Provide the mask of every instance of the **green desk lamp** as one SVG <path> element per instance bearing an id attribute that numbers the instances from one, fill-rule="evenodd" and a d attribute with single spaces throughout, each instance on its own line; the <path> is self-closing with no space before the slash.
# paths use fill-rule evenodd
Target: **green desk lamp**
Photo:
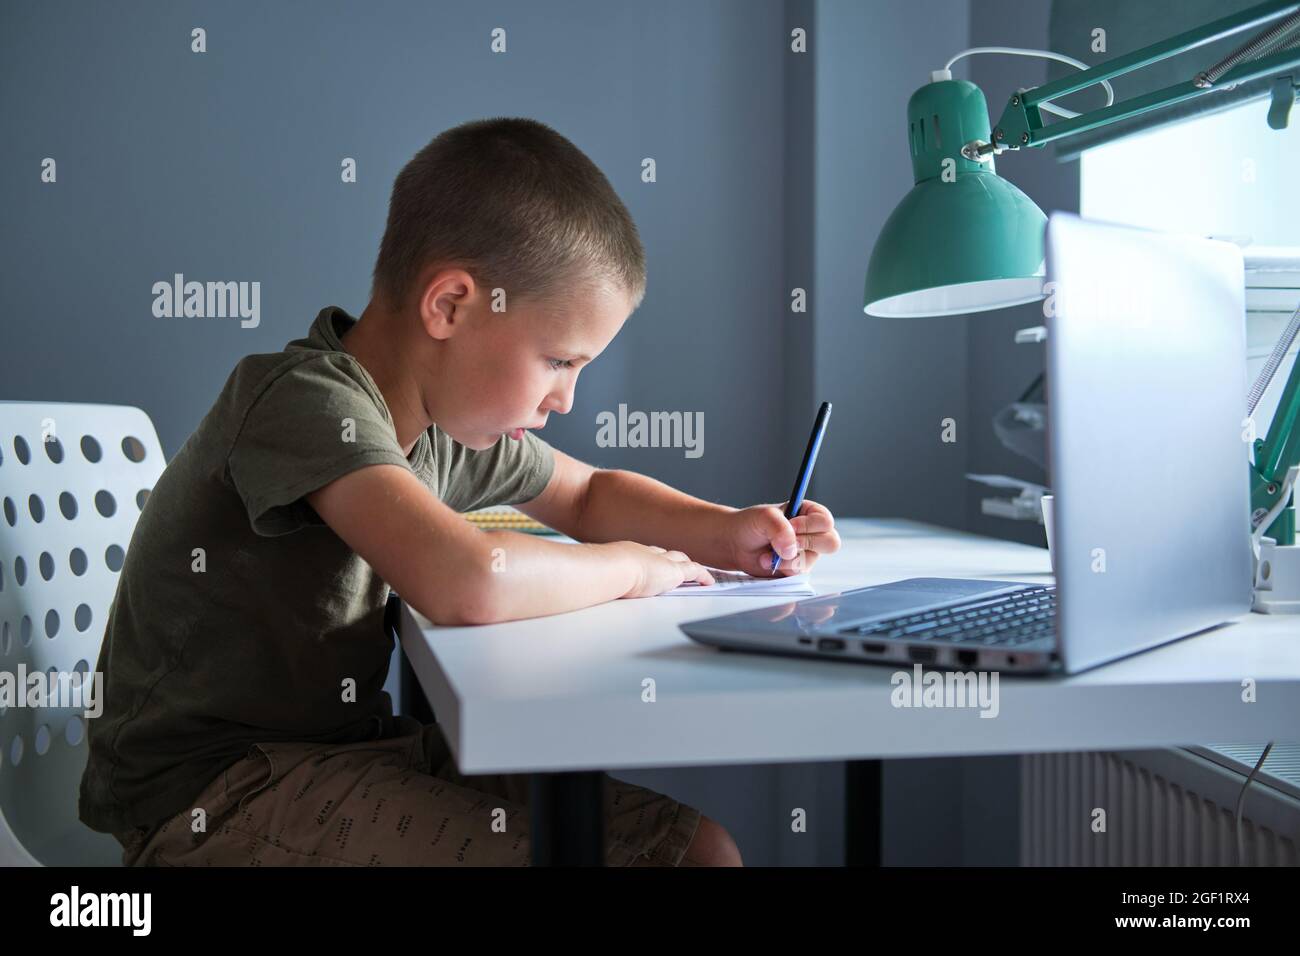
<path id="1" fill-rule="evenodd" d="M 945 316 L 1021 304 L 1041 299 L 1044 273 L 1043 235 L 1047 217 L 1021 190 L 995 173 L 992 154 L 971 159 L 965 144 L 992 141 L 985 97 L 975 83 L 941 78 L 915 91 L 908 103 L 909 139 L 915 185 L 886 220 L 871 256 L 866 279 L 866 313 L 878 316 Z"/>
<path id="2" fill-rule="evenodd" d="M 886 221 L 870 257 L 865 282 L 865 313 L 883 317 L 956 315 L 1017 305 L 1043 298 L 1045 214 L 1021 191 L 996 175 L 992 158 L 1002 150 L 1035 147 L 1261 77 L 1274 77 L 1268 122 L 1272 128 L 1285 128 L 1300 78 L 1300 2 L 1268 2 L 1092 67 L 1051 52 L 992 47 L 963 51 L 947 63 L 972 53 L 997 52 L 1047 56 L 1080 67 L 1080 72 L 1012 95 L 997 124 L 990 129 L 985 97 L 975 84 L 952 79 L 948 69 L 934 72 L 931 82 L 917 90 L 908 101 L 908 134 L 915 184 Z M 1295 507 L 1278 508 L 1289 468 L 1300 463 L 1300 364 L 1293 367 L 1267 437 L 1255 441 L 1255 463 L 1251 466 L 1252 532 L 1269 516 L 1268 536 L 1289 547 L 1295 540 Z M 1184 82 L 1114 104 L 1108 80 L 1231 35 L 1272 24 L 1225 59 Z M 1107 106 L 1078 114 L 1054 105 L 1052 101 L 1098 83 L 1107 89 Z M 1045 111 L 1062 118 L 1048 125 L 1042 120 Z"/>

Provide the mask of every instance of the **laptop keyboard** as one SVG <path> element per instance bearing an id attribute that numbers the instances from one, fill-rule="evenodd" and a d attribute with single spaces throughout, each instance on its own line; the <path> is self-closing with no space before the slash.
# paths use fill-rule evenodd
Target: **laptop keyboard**
<path id="1" fill-rule="evenodd" d="M 1022 589 L 992 598 L 842 628 L 840 633 L 880 638 L 987 646 L 1017 646 L 1053 636 L 1057 592 L 1054 585 Z"/>

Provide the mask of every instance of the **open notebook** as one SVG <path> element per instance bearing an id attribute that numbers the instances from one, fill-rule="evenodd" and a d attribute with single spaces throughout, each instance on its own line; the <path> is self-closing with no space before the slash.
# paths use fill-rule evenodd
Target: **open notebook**
<path id="1" fill-rule="evenodd" d="M 761 596 L 812 595 L 816 593 L 809 581 L 809 572 L 786 576 L 764 577 L 755 577 L 742 573 L 708 568 L 716 583 L 712 585 L 701 585 L 696 582 L 687 582 L 670 591 L 664 592 L 661 596 Z"/>

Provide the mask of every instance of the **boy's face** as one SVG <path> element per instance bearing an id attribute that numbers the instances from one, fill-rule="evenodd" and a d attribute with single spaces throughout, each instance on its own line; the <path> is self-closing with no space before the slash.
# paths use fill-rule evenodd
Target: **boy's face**
<path id="1" fill-rule="evenodd" d="M 631 312 L 630 300 L 624 291 L 607 286 L 579 291 L 566 304 L 507 303 L 507 312 L 492 312 L 490 291 L 479 287 L 456 304 L 451 334 L 443 338 L 438 373 L 440 380 L 429 385 L 436 397 L 438 427 L 466 447 L 481 450 L 492 446 L 505 434 L 508 440 L 522 440 L 524 430 L 544 427 L 550 413 L 568 414 L 573 405 L 576 382 L 581 369 L 600 354 L 619 331 Z"/>

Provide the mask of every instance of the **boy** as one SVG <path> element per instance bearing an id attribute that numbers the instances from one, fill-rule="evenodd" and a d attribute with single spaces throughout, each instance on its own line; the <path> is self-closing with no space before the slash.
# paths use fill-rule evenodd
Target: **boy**
<path id="1" fill-rule="evenodd" d="M 531 431 L 571 409 L 577 376 L 610 342 L 645 293 L 644 255 L 632 218 L 598 168 L 566 138 L 530 119 L 475 121 L 442 133 L 416 155 L 395 180 L 370 301 L 359 320 L 332 306 L 282 352 L 247 356 L 237 364 L 218 399 L 154 487 L 132 538 L 97 667 L 105 678 L 105 710 L 89 729 L 90 756 L 79 795 L 81 820 L 123 842 L 126 865 L 285 865 L 528 864 L 527 777 L 459 775 L 438 726 L 395 715 L 383 687 L 393 647 L 381 623 L 390 588 L 436 624 L 466 625 L 561 613 L 614 599 L 657 595 L 687 581 L 714 583 L 702 564 L 770 575 L 770 547 L 791 559 L 778 573 L 805 568 L 840 545 L 829 510 L 811 501 L 789 522 L 775 505 L 736 509 L 701 501 L 634 472 L 594 469 L 554 449 Z M 606 862 L 611 865 L 741 865 L 728 832 L 687 804 L 605 777 Z M 458 512 L 508 503 L 582 543 L 575 545 L 472 527 Z"/>

